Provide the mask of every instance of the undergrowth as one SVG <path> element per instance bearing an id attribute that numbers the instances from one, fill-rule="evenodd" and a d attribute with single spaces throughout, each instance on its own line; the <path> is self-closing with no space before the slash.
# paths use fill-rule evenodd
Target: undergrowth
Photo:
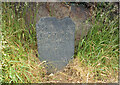
<path id="1" fill-rule="evenodd" d="M 25 16 L 25 14 L 26 10 L 22 10 L 22 12 L 24 14 L 19 13 L 21 12 L 20 10 L 17 15 L 16 12 L 17 8 L 16 9 L 16 10 L 13 10 L 14 4 L 12 3 L 2 3 L 2 82 L 11 83 L 24 83 L 28 82 L 30 83 L 40 82 L 41 80 L 41 76 L 45 75 L 44 74 L 44 71 L 43 71 L 41 66 L 40 65 L 39 59 L 36 57 L 37 53 L 36 33 L 36 32 L 34 23 L 29 25 L 31 26 L 27 27 L 25 24 L 25 21 L 23 17 Z M 24 9 L 27 8 L 27 5 L 24 5 Z M 20 5 L 18 2 L 17 7 L 18 7 L 20 7 Z M 29 28 L 31 29 L 28 29 Z"/>
<path id="2" fill-rule="evenodd" d="M 99 3 L 97 8 L 96 6 L 95 8 L 95 12 L 94 10 L 93 15 L 91 19 L 90 19 L 92 23 L 92 27 L 87 36 L 83 39 L 82 40 L 79 44 L 77 56 L 79 57 L 80 61 L 86 64 L 86 66 L 90 67 L 90 66 L 94 67 L 94 71 L 93 69 L 94 75 L 94 79 L 100 80 L 104 82 L 109 79 L 117 80 L 118 78 L 118 58 L 119 50 L 118 52 L 119 46 L 118 46 L 119 41 L 118 40 L 119 32 L 118 28 L 119 24 L 118 18 L 118 14 L 111 16 L 110 15 L 110 14 L 114 14 L 114 12 L 118 11 L 118 7 L 115 5 L 111 3 Z M 99 7 L 102 5 L 104 6 L 104 9 Z M 108 81 L 111 82 L 113 81 Z"/>
<path id="3" fill-rule="evenodd" d="M 37 83 L 41 82 L 43 77 L 45 76 L 45 72 L 43 71 L 43 67 L 40 66 L 40 62 L 36 55 L 38 56 L 37 49 L 36 34 L 35 25 L 31 23 L 29 26 L 30 27 L 26 26 L 24 18 L 25 16 L 26 11 L 25 9 L 29 8 L 27 4 L 21 6 L 18 2 L 17 7 L 19 8 L 14 8 L 13 4 L 9 3 L 2 3 L 2 62 L 2 82 L 5 83 L 29 83 Z M 117 80 L 118 78 L 118 27 L 118 15 L 110 17 L 116 11 L 117 7 L 108 3 L 103 3 L 103 4 L 99 6 L 95 7 L 95 11 L 93 13 L 92 19 L 90 19 L 93 24 L 91 29 L 86 37 L 82 39 L 82 40 L 79 44 L 77 56 L 79 57 L 80 61 L 86 65 L 89 70 L 89 66 L 90 67 L 94 68 L 91 72 L 92 75 L 94 72 L 93 78 L 94 76 L 93 80 L 100 80 L 105 82 L 106 80 L 110 79 Z M 24 10 L 18 11 L 17 9 L 21 8 L 24 7 Z M 107 8 L 103 9 L 99 7 L 103 5 L 103 6 Z M 112 80 L 108 81 L 112 83 Z"/>

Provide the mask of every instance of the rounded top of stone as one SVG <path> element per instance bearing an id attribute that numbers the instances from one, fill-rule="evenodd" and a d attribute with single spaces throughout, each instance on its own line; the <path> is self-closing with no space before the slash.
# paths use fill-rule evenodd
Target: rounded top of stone
<path id="1" fill-rule="evenodd" d="M 40 19 L 37 24 L 41 23 L 40 22 L 52 21 L 55 22 L 53 21 L 58 22 L 64 22 L 62 21 L 69 23 L 71 25 L 75 25 L 75 24 L 72 20 L 71 18 L 67 17 L 61 18 L 61 19 L 54 17 L 44 17 L 40 18 Z"/>

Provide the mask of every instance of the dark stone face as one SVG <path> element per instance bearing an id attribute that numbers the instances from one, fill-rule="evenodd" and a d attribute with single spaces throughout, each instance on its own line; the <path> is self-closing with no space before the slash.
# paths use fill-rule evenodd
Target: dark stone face
<path id="1" fill-rule="evenodd" d="M 53 73 L 57 71 L 62 70 L 68 63 L 72 58 L 72 57 L 74 54 L 74 39 L 75 25 L 71 19 L 67 17 L 63 19 L 57 19 L 53 17 L 51 17 L 46 18 L 41 18 L 36 25 L 37 37 L 38 52 L 40 56 L 40 60 L 42 61 L 46 61 L 46 63 L 44 65 L 46 68 L 48 72 L 49 73 Z"/>

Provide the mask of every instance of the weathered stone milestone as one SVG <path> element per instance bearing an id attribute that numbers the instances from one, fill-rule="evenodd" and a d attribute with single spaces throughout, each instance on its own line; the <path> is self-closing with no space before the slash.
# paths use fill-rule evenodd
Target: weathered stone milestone
<path id="1" fill-rule="evenodd" d="M 37 38 L 38 52 L 40 56 L 40 60 L 42 61 L 46 61 L 45 66 L 48 72 L 49 73 L 53 73 L 57 71 L 62 70 L 68 63 L 72 58 L 72 57 L 74 54 L 74 39 L 75 25 L 74 23 L 70 18 L 66 17 L 62 19 L 58 19 L 54 17 L 47 17 L 45 18 L 39 18 L 41 19 L 37 22 L 36 26 Z"/>

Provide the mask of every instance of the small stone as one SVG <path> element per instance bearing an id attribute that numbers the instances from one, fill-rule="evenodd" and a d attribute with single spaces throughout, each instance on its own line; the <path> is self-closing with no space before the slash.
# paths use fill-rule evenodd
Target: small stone
<path id="1" fill-rule="evenodd" d="M 50 77 L 55 75 L 53 74 L 52 72 L 49 76 Z"/>

